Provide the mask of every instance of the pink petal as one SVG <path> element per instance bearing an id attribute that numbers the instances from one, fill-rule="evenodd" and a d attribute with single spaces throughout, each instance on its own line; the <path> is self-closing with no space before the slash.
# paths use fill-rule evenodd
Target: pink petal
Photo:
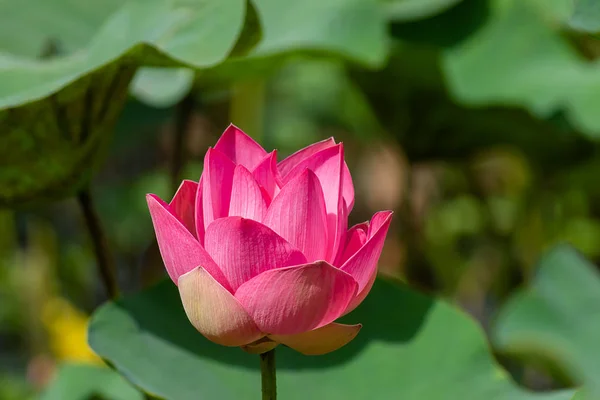
<path id="1" fill-rule="evenodd" d="M 281 161 L 277 166 L 282 177 L 286 177 L 298 164 L 307 158 L 321 151 L 335 146 L 336 144 L 333 138 L 328 138 L 328 139 L 315 143 L 300 150 Z M 354 204 L 354 188 L 351 175 L 348 167 L 346 163 L 344 163 L 343 170 L 343 196 L 348 206 L 348 212 L 352 211 Z"/>
<path id="2" fill-rule="evenodd" d="M 196 195 L 198 188 L 198 183 L 190 180 L 184 180 L 178 189 L 169 205 L 173 212 L 190 232 L 194 236 L 196 236 L 195 205 L 196 201 Z"/>
<path id="3" fill-rule="evenodd" d="M 187 316 L 194 327 L 208 339 L 218 344 L 226 346 L 241 346 L 256 341 L 263 336 L 250 316 L 233 295 L 219 284 L 206 270 L 200 266 L 179 277 L 178 286 L 183 306 Z"/>
<path id="4" fill-rule="evenodd" d="M 205 227 L 204 223 L 203 204 L 203 181 L 202 177 L 201 177 L 197 186 L 197 191 L 195 199 L 195 223 L 196 235 L 200 244 L 204 244 Z"/>
<path id="5" fill-rule="evenodd" d="M 206 229 L 205 246 L 207 251 L 213 258 L 223 272 L 234 291 L 245 282 L 263 272 L 271 269 L 306 263 L 306 259 L 303 254 L 269 228 L 256 221 L 239 217 L 227 217 L 215 221 Z"/>
<path id="6" fill-rule="evenodd" d="M 384 225 L 388 225 L 391 221 L 391 217 L 394 213 L 391 211 L 381 211 L 376 213 L 375 213 L 368 225 L 369 226 L 368 231 L 368 239 L 372 238 Z"/>
<path id="7" fill-rule="evenodd" d="M 222 153 L 235 163 L 245 166 L 249 170 L 253 170 L 266 156 L 267 152 L 256 142 L 235 125 L 231 124 L 223 133 L 214 148 Z"/>
<path id="8" fill-rule="evenodd" d="M 176 283 L 180 276 L 190 271 L 201 264 L 221 285 L 230 290 L 229 283 L 217 265 L 196 239 L 175 215 L 170 206 L 155 195 L 150 194 L 146 197 L 152 219 L 161 255 L 170 278 Z"/>
<path id="9" fill-rule="evenodd" d="M 273 198 L 278 188 L 282 186 L 281 180 L 277 168 L 277 154 L 276 150 L 267 155 L 256 167 L 252 172 L 253 175 L 256 180 L 266 191 L 271 199 Z"/>
<path id="10" fill-rule="evenodd" d="M 367 240 L 367 232 L 369 228 L 368 223 L 362 223 L 356 225 L 349 229 L 347 233 L 345 239 L 345 245 L 342 247 L 340 247 L 340 251 L 334 265 L 341 266 L 365 244 Z"/>
<path id="11" fill-rule="evenodd" d="M 354 204 L 354 195 L 355 195 L 353 183 L 350 171 L 346 163 L 344 161 L 343 170 L 343 187 L 342 191 L 343 193 L 343 197 L 347 205 L 348 215 L 353 208 Z"/>
<path id="12" fill-rule="evenodd" d="M 327 251 L 327 218 L 321 185 L 313 171 L 307 170 L 283 187 L 281 191 L 275 198 L 269 207 L 268 211 L 263 223 L 272 229 L 291 244 L 302 251 L 308 262 L 325 259 Z"/>
<path id="13" fill-rule="evenodd" d="M 233 180 L 231 196 L 231 201 L 229 209 L 229 216 L 238 216 L 258 221 L 262 221 L 267 211 L 267 201 L 260 187 L 250 172 L 243 165 L 238 165 L 235 169 Z"/>
<path id="14" fill-rule="evenodd" d="M 373 274 L 377 269 L 377 263 L 382 251 L 388 229 L 391 222 L 392 212 L 388 211 L 376 213 L 372 219 L 369 227 L 368 238 L 367 242 L 351 257 L 341 266 L 341 269 L 352 275 L 359 285 L 359 294 L 366 288 Z"/>
<path id="15" fill-rule="evenodd" d="M 328 324 L 340 316 L 356 293 L 357 284 L 351 276 L 323 261 L 318 261 L 314 263 L 266 271 L 240 286 L 234 295 L 249 313 L 261 331 L 267 333 L 275 335 L 292 335 L 315 329 Z"/>
<path id="16" fill-rule="evenodd" d="M 281 343 L 305 355 L 322 355 L 336 350 L 342 347 L 351 341 L 356 337 L 362 326 L 361 324 L 353 325 L 348 325 L 336 323 L 331 323 L 320 328 L 306 332 L 293 335 L 272 335 L 268 337 Z"/>
<path id="17" fill-rule="evenodd" d="M 296 167 L 299 163 L 303 161 L 307 158 L 316 153 L 336 145 L 334 140 L 332 137 L 316 143 L 315 143 L 304 148 L 300 150 L 289 156 L 278 164 L 278 168 L 281 175 L 283 177 L 287 176 L 289 172 Z"/>
<path id="18" fill-rule="evenodd" d="M 325 259 L 333 261 L 337 254 L 340 243 L 345 231 L 346 217 L 344 214 L 344 202 L 342 194 L 343 145 L 339 144 L 316 153 L 306 158 L 294 167 L 284 178 L 284 186 L 292 179 L 296 176 L 301 174 L 305 169 L 310 169 L 315 173 L 319 180 L 323 191 L 327 213 L 328 235 L 328 253 Z"/>
<path id="19" fill-rule="evenodd" d="M 220 152 L 214 149 L 209 149 L 205 157 L 204 164 L 204 170 L 202 176 L 203 183 L 202 187 L 203 193 L 202 199 L 203 203 L 204 225 L 206 229 L 213 220 L 227 216 L 229 209 L 235 164 Z"/>

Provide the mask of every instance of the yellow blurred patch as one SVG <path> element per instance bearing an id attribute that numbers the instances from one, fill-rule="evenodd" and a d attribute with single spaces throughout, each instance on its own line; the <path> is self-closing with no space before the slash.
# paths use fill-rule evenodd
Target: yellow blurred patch
<path id="1" fill-rule="evenodd" d="M 87 343 L 87 330 L 88 318 L 84 313 L 77 309 L 65 299 L 58 297 L 54 297 L 44 304 L 42 312 L 42 321 L 48 333 L 49 341 L 49 346 L 56 359 L 62 361 L 72 361 L 96 364 L 103 364 L 102 360 L 91 350 Z"/>

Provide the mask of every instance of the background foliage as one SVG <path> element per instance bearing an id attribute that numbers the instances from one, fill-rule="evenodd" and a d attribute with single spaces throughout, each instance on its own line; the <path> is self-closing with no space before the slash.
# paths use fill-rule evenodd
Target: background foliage
<path id="1" fill-rule="evenodd" d="M 592 400 L 600 397 L 600 277 L 596 265 L 600 260 L 600 164 L 598 140 L 600 136 L 600 7 L 595 0 L 307 0 L 299 3 L 273 0 L 113 0 L 100 2 L 69 0 L 0 0 L 0 399 L 141 399 L 145 395 L 175 399 L 256 398 L 259 382 L 256 356 L 208 343 L 188 325 L 173 286 L 166 280 L 143 197 L 148 191 L 169 198 L 183 178 L 198 179 L 204 153 L 230 121 L 240 126 L 268 148 L 278 148 L 282 157 L 309 143 L 332 135 L 343 141 L 358 193 L 351 223 L 364 221 L 377 209 L 394 209 L 396 213 L 380 265 L 381 278 L 364 304 L 344 319 L 365 325 L 358 338 L 340 351 L 321 357 L 303 357 L 283 348 L 278 354 L 281 398 L 482 399 Z M 98 263 L 114 264 L 122 297 L 110 302 L 96 267 Z M 102 241 L 87 233 L 96 220 L 106 233 Z"/>

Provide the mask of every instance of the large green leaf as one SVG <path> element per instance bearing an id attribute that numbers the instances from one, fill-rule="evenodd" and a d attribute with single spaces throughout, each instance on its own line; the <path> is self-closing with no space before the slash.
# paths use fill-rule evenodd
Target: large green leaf
<path id="1" fill-rule="evenodd" d="M 299 2 L 284 2 L 277 0 L 252 0 L 246 19 L 245 29 L 232 56 L 226 62 L 206 71 L 201 71 L 198 80 L 204 87 L 229 86 L 232 82 L 250 79 L 262 79 L 275 73 L 292 56 L 302 53 L 319 54 L 327 56 L 334 55 L 343 59 L 348 59 L 370 68 L 383 66 L 388 52 L 387 24 L 376 0 L 339 0 L 329 1 L 311 0 Z M 174 96 L 167 99 L 157 91 L 153 91 L 146 86 L 134 91 L 144 101 L 157 106 L 170 106 L 185 95 L 184 90 L 179 91 L 179 96 Z M 159 85 L 180 87 L 181 82 L 174 73 L 163 69 Z M 144 80 L 150 84 L 156 80 L 144 75 Z M 190 81 L 187 85 L 188 90 L 192 86 Z"/>
<path id="2" fill-rule="evenodd" d="M 110 138 L 109 132 L 114 124 L 127 97 L 127 88 L 135 69 L 134 65 L 112 63 L 99 72 L 92 73 L 51 96 L 47 101 L 39 101 L 23 106 L 0 111 L 0 206 L 44 201 L 72 194 L 85 183 L 105 151 Z"/>
<path id="3" fill-rule="evenodd" d="M 126 0 L 83 1 L 79 0 L 60 0 L 56 1 L 38 0 L 24 0 L 18 1 L 0 0 L 0 14 L 3 18 L 0 27 L 0 52 L 6 52 L 11 54 L 35 58 L 48 51 L 48 47 L 51 43 L 60 53 L 70 53 L 81 48 L 85 47 L 101 26 Z"/>
<path id="4" fill-rule="evenodd" d="M 343 320 L 363 323 L 364 327 L 357 338 L 342 349 L 324 356 L 307 357 L 280 346 L 277 351 L 278 387 L 282 399 L 361 399 L 366 398 L 416 400 L 534 400 L 568 400 L 573 394 L 569 391 L 541 394 L 534 394 L 519 388 L 493 360 L 481 329 L 468 317 L 448 304 L 418 294 L 401 285 L 385 281 L 378 281 L 366 301 Z M 89 341 L 93 349 L 131 381 L 150 393 L 170 399 L 258 399 L 259 384 L 258 357 L 244 352 L 238 348 L 221 347 L 206 340 L 190 326 L 182 309 L 177 290 L 170 280 L 151 289 L 103 306 L 93 316 L 89 330 Z"/>
<path id="5" fill-rule="evenodd" d="M 80 364 L 62 364 L 58 370 L 55 377 L 48 387 L 41 396 L 41 400 L 77 400 L 97 398 L 116 400 L 141 400 L 145 397 L 118 374 L 108 368 L 96 366 Z"/>
<path id="6" fill-rule="evenodd" d="M 176 0 L 135 0 L 124 4 L 109 16 L 87 46 L 79 48 L 80 44 L 67 40 L 71 47 L 79 49 L 67 55 L 44 60 L 19 59 L 12 55 L 0 57 L 0 192 L 0 205 L 22 204 L 33 199 L 40 201 L 69 195 L 87 181 L 109 138 L 107 134 L 114 124 L 127 96 L 129 83 L 137 67 L 143 64 L 181 64 L 200 68 L 214 65 L 224 60 L 232 49 L 242 28 L 245 6 L 245 0 Z M 60 41 L 77 31 L 63 27 L 55 32 Z M 65 4 L 54 4 L 59 10 L 63 5 L 67 10 L 74 7 L 71 0 L 63 0 Z M 41 43 L 42 35 L 30 37 L 30 43 Z M 95 23 L 100 24 L 101 17 Z"/>
<path id="7" fill-rule="evenodd" d="M 564 2 L 554 2 L 554 7 L 547 7 L 546 2 L 530 0 L 495 0 L 493 4 L 493 14 L 488 24 L 465 42 L 446 51 L 443 58 L 443 66 L 450 89 L 459 100 L 471 105 L 510 104 L 523 106 L 542 116 L 547 117 L 559 111 L 564 111 L 574 125 L 589 134 L 597 137 L 600 133 L 600 115 L 597 111 L 600 106 L 600 68 L 595 64 L 585 61 L 561 35 L 558 21 L 564 12 Z"/>
<path id="8" fill-rule="evenodd" d="M 0 66 L 0 108 L 13 107 L 46 97 L 87 74 L 112 63 L 134 62 L 136 65 L 171 62 L 197 67 L 208 67 L 223 61 L 233 47 L 241 30 L 246 4 L 243 0 L 179 0 L 175 1 L 159 0 L 136 0 L 125 3 L 111 15 L 86 47 L 70 55 L 50 60 L 30 61 L 5 60 Z"/>
<path id="9" fill-rule="evenodd" d="M 370 66 L 381 66 L 387 55 L 387 39 L 385 19 L 376 0 L 309 0 L 289 2 L 277 0 L 252 0 L 261 24 L 262 39 L 252 51 L 250 56 L 261 57 L 301 50 L 313 50 L 337 53 Z"/>
<path id="10" fill-rule="evenodd" d="M 570 247 L 564 245 L 554 248 L 541 259 L 538 273 L 530 287 L 514 296 L 499 315 L 495 328 L 495 342 L 499 348 L 512 353 L 523 353 L 552 360 L 559 364 L 574 381 L 583 384 L 587 394 L 586 399 L 600 399 L 600 349 L 599 344 L 600 322 L 600 274 L 595 266 L 591 264 Z"/>
<path id="11" fill-rule="evenodd" d="M 575 0 L 575 4 L 573 14 L 569 22 L 571 27 L 580 30 L 588 32 L 600 32 L 600 2 L 596 0 Z"/>

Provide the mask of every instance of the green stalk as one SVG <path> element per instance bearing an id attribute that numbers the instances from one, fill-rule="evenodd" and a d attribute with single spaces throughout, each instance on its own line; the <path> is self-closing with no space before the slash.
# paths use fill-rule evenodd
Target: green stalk
<path id="1" fill-rule="evenodd" d="M 275 349 L 270 350 L 270 351 L 260 354 L 261 379 L 262 385 L 262 400 L 276 400 L 277 396 L 276 389 L 276 376 L 275 353 Z"/>

